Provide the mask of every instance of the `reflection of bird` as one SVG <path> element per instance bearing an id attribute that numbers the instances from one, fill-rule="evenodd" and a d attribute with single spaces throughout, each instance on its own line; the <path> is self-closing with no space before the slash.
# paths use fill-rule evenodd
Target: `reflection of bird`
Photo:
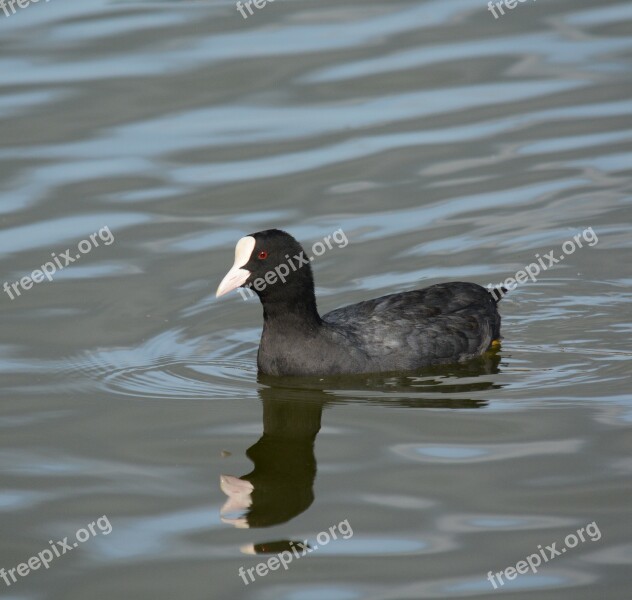
<path id="1" fill-rule="evenodd" d="M 285 522 L 307 509 L 314 502 L 313 485 L 316 473 L 316 462 L 314 454 L 314 441 L 320 427 L 323 402 L 289 402 L 279 393 L 280 398 L 275 397 L 275 390 L 269 388 L 261 391 L 263 399 L 263 416 L 264 432 L 260 439 L 247 450 L 247 456 L 254 462 L 254 470 L 240 478 L 221 475 L 221 488 L 229 497 L 222 510 L 222 520 L 237 527 L 265 527 Z M 228 517 L 229 513 L 243 513 L 232 518 Z"/>
<path id="2" fill-rule="evenodd" d="M 298 540 L 276 540 L 271 542 L 263 542 L 255 544 L 248 544 L 241 547 L 240 550 L 245 554 L 278 554 L 284 551 L 300 550 L 301 552 L 308 551 L 311 549 L 310 545 Z"/>
<path id="3" fill-rule="evenodd" d="M 427 367 L 414 372 L 404 373 L 335 375 L 324 378 L 316 376 L 288 377 L 270 376 L 259 372 L 257 382 L 275 388 L 277 397 L 282 393 L 289 401 L 310 400 L 323 402 L 327 404 L 365 403 L 414 408 L 479 408 L 487 405 L 487 399 L 466 397 L 466 393 L 498 389 L 503 386 L 487 376 L 498 374 L 501 357 L 497 347 L 465 363 Z M 368 396 L 361 393 L 364 389 Z"/>
<path id="4" fill-rule="evenodd" d="M 476 381 L 476 377 L 498 373 L 499 354 L 491 352 L 466 364 L 447 367 L 435 367 L 425 372 L 424 377 L 363 375 L 327 378 L 327 383 L 316 377 L 272 377 L 260 373 L 257 380 L 261 385 L 258 391 L 263 403 L 263 435 L 246 453 L 255 465 L 251 472 L 241 477 L 222 475 L 220 479 L 221 488 L 228 498 L 221 510 L 222 521 L 240 528 L 266 527 L 288 521 L 306 510 L 312 504 L 314 497 L 313 486 L 317 470 L 314 448 L 315 440 L 321 425 L 321 415 L 325 406 L 348 402 L 363 402 L 384 404 L 389 406 L 415 408 L 480 408 L 486 406 L 487 400 L 463 397 L 463 392 L 487 390 L 498 386 L 489 380 Z M 288 548 L 293 542 L 286 540 L 276 540 L 242 548 L 244 552 L 266 553 Z M 436 381 L 448 377 L 454 379 L 453 383 L 447 385 Z M 371 397 L 363 399 L 362 390 L 371 390 Z M 443 391 L 445 398 L 436 398 Z M 465 378 L 461 385 L 458 378 Z"/>
<path id="5" fill-rule="evenodd" d="M 240 239 L 236 247 L 234 264 L 218 287 L 217 297 L 239 287 L 252 287 L 259 297 L 264 308 L 264 325 L 258 356 L 258 367 L 261 372 L 273 375 L 323 375 L 414 370 L 424 366 L 455 363 L 481 356 L 500 336 L 500 317 L 496 305 L 501 294 L 492 294 L 477 284 L 461 282 L 443 283 L 423 289 L 389 295 L 340 308 L 320 316 L 317 311 L 311 267 L 302 247 L 293 237 L 282 231 L 273 229 L 252 234 Z"/>

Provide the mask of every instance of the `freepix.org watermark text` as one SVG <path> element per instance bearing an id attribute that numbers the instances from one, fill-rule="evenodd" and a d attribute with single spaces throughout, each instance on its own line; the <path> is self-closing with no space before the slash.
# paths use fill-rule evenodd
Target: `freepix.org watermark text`
<path id="1" fill-rule="evenodd" d="M 348 239 L 345 233 L 342 229 L 338 229 L 330 235 L 324 237 L 322 241 L 317 241 L 312 244 L 311 249 L 311 254 L 306 256 L 304 250 L 295 256 L 285 255 L 286 262 L 280 264 L 252 282 L 243 287 L 238 290 L 241 295 L 243 300 L 247 300 L 255 295 L 252 290 L 263 291 L 268 285 L 272 285 L 280 281 L 285 284 L 287 278 L 290 273 L 299 269 L 308 264 L 316 258 L 321 256 L 328 250 L 332 250 L 334 243 L 337 248 L 345 248 L 348 244 Z"/>
<path id="2" fill-rule="evenodd" d="M 488 1 L 488 9 L 493 15 L 495 19 L 500 18 L 496 11 L 497 8 L 502 17 L 505 13 L 503 7 L 512 10 L 520 3 L 523 3 L 527 0 L 502 0 L 498 1 Z"/>
<path id="3" fill-rule="evenodd" d="M 0 0 L 0 8 L 6 16 L 4 17 L 9 17 L 16 13 L 16 7 L 21 9 L 28 7 L 32 3 L 37 3 L 41 0 Z M 48 2 L 50 0 L 42 0 Z"/>
<path id="4" fill-rule="evenodd" d="M 567 535 L 564 540 L 564 546 L 557 548 L 557 542 L 547 545 L 543 548 L 539 543 L 537 547 L 537 552 L 532 553 L 523 560 L 518 561 L 515 565 L 510 566 L 496 573 L 489 571 L 487 575 L 488 580 L 495 590 L 503 586 L 506 582 L 514 580 L 519 575 L 527 574 L 530 571 L 535 574 L 540 566 L 576 547 L 581 542 L 592 541 L 592 542 L 600 540 L 602 536 L 601 532 L 595 521 L 594 521 L 580 528 L 576 531 Z"/>
<path id="5" fill-rule="evenodd" d="M 299 559 L 313 552 L 326 545 L 332 540 L 338 539 L 338 533 L 345 541 L 353 536 L 353 530 L 347 518 L 336 525 L 331 526 L 328 530 L 322 531 L 315 537 L 318 544 L 309 545 L 308 540 L 291 544 L 292 551 L 286 550 L 270 557 L 265 561 L 259 562 L 256 566 L 246 569 L 243 566 L 239 568 L 238 573 L 246 586 L 255 581 L 255 574 L 261 577 L 265 576 L 271 571 L 278 570 L 281 566 L 286 571 L 294 559 Z"/>
<path id="6" fill-rule="evenodd" d="M 49 547 L 42 550 L 37 554 L 32 556 L 22 563 L 13 568 L 6 569 L 0 567 L 0 577 L 8 587 L 18 582 L 18 576 L 24 578 L 32 571 L 37 570 L 43 566 L 45 569 L 49 569 L 51 564 L 55 559 L 60 557 L 76 548 L 81 544 L 98 535 L 108 535 L 112 530 L 112 526 L 107 516 L 103 516 L 75 532 L 74 541 L 68 541 L 69 537 L 65 537 L 60 541 L 48 540 Z"/>
<path id="7" fill-rule="evenodd" d="M 99 247 L 99 239 L 107 246 L 111 245 L 114 241 L 114 237 L 108 226 L 105 226 L 77 244 L 76 253 L 69 249 L 57 255 L 55 252 L 50 253 L 53 260 L 45 263 L 31 273 L 10 284 L 5 281 L 3 285 L 4 292 L 13 300 L 21 295 L 24 291 L 32 288 L 34 284 L 43 282 L 44 280 L 52 281 L 56 272 L 65 268 L 80 259 L 83 255 L 88 253 L 94 248 Z"/>
<path id="8" fill-rule="evenodd" d="M 242 4 L 241 0 L 236 2 L 236 7 L 244 19 L 248 19 L 248 15 L 253 15 L 254 13 L 252 6 L 253 5 L 259 10 L 265 7 L 268 2 L 272 3 L 275 0 L 248 0 Z M 245 13 L 247 9 L 248 13 Z"/>
<path id="9" fill-rule="evenodd" d="M 530 280 L 535 283 L 541 272 L 545 271 L 561 262 L 568 256 L 572 254 L 579 248 L 584 248 L 582 240 L 590 247 L 595 246 L 599 241 L 597 235 L 592 227 L 588 227 L 580 233 L 563 243 L 561 247 L 563 253 L 556 256 L 554 249 L 542 256 L 538 253 L 534 254 L 538 262 L 533 262 L 516 272 L 515 275 L 498 284 L 488 284 L 487 287 L 494 296 L 498 299 L 502 298 L 506 293 L 515 289 L 519 285 L 526 283 Z"/>

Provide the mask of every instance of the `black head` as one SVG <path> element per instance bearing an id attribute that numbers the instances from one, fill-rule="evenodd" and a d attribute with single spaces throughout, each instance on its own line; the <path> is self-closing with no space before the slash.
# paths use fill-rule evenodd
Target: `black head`
<path id="1" fill-rule="evenodd" d="M 239 291 L 245 299 L 254 293 L 259 296 L 267 316 L 285 311 L 307 310 L 316 311 L 313 279 L 309 256 L 304 251 L 301 245 L 290 234 L 277 229 L 270 229 L 245 236 L 238 241 L 235 251 L 235 262 L 217 289 L 217 298 L 236 288 L 247 288 Z"/>

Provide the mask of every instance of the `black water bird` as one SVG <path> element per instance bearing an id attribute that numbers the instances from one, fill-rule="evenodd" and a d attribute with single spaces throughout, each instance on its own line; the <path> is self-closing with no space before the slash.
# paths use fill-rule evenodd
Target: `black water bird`
<path id="1" fill-rule="evenodd" d="M 391 294 L 339 308 L 320 316 L 317 309 L 312 270 L 302 246 L 289 234 L 276 228 L 241 237 L 236 246 L 234 264 L 217 288 L 217 297 L 239 287 L 247 287 L 257 294 L 263 306 L 264 324 L 258 354 L 259 372 L 272 375 L 316 375 L 320 376 L 344 374 L 412 371 L 428 366 L 462 362 L 481 355 L 492 347 L 499 345 L 501 319 L 496 307 L 505 290 L 488 290 L 477 284 L 465 282 L 440 283 L 423 289 Z"/>

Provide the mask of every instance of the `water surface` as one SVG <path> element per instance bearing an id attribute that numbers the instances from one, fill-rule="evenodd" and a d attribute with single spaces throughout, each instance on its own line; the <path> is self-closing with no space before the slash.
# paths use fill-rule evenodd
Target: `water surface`
<path id="1" fill-rule="evenodd" d="M 495 21 L 482 0 L 300 2 L 276 0 L 244 20 L 232 2 L 108 2 L 101 0 L 56 0 L 29 5 L 0 20 L 0 212 L 2 283 L 12 284 L 71 248 L 76 261 L 12 299 L 2 291 L 0 567 L 11 569 L 106 514 L 112 526 L 66 554 L 0 590 L 10 600 L 109 598 L 401 600 L 427 598 L 488 598 L 507 592 L 518 598 L 566 599 L 628 598 L 632 557 L 631 531 L 630 250 L 632 5 L 628 2 L 587 0 L 524 2 Z M 243 235 L 273 226 L 288 230 L 307 246 L 342 228 L 350 243 L 328 251 L 313 263 L 321 311 L 375 296 L 449 280 L 499 283 L 551 251 L 565 258 L 503 299 L 503 349 L 469 365 L 420 373 L 332 380 L 272 381 L 255 372 L 262 313 L 256 300 L 243 301 L 237 293 L 216 301 L 213 291 L 230 265 L 235 241 Z M 601 533 L 495 591 L 487 577 L 594 522 Z M 238 573 L 303 540 L 318 546 L 317 535 L 347 520 L 354 535 L 326 544 L 245 586 Z M 77 245 L 106 226 L 114 238 L 81 254 Z M 596 238 L 571 252 L 562 244 L 590 229 Z"/>

